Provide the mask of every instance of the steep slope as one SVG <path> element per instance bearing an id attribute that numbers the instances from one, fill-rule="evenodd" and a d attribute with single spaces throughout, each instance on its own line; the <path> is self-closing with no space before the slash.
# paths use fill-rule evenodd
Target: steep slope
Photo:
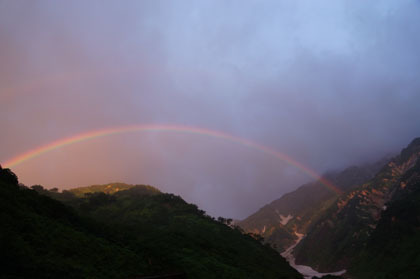
<path id="1" fill-rule="evenodd" d="M 405 173 L 401 179 L 400 184 L 393 196 L 390 202 L 387 203 L 376 228 L 372 233 L 365 248 L 353 261 L 349 273 L 357 278 L 420 278 L 420 160 L 417 160 L 416 165 Z"/>
<path id="2" fill-rule="evenodd" d="M 3 265 L 1 278 L 140 278 L 144 275 L 177 274 L 169 278 L 302 278 L 278 253 L 249 236 L 243 234 L 207 216 L 194 205 L 187 203 L 180 198 L 171 194 L 163 194 L 148 186 L 137 185 L 121 191 L 111 191 L 113 195 L 98 191 L 98 186 L 82 190 L 86 193 L 82 199 L 68 191 L 60 193 L 55 190 L 48 191 L 39 186 L 35 186 L 36 191 L 17 184 L 17 178 L 8 170 L 0 169 L 0 260 Z M 42 194 L 47 194 L 66 201 L 71 207 Z M 105 186 L 105 190 L 122 185 Z"/>
<path id="3" fill-rule="evenodd" d="M 149 251 L 149 261 L 154 262 L 160 262 L 164 266 L 174 266 L 182 269 L 192 278 L 292 278 L 299 277 L 275 251 L 262 245 L 256 240 L 212 219 L 194 205 L 187 203 L 177 196 L 170 194 L 148 195 L 139 195 L 135 192 L 139 189 L 135 187 L 128 190 L 119 192 L 111 196 L 98 194 L 89 197 L 80 204 L 79 209 L 84 214 L 113 228 L 118 236 L 120 241 L 131 247 L 139 249 Z M 95 199 L 95 205 L 90 207 L 91 201 Z M 103 202 L 96 201 L 102 195 Z"/>
<path id="4" fill-rule="evenodd" d="M 400 192 L 398 188 L 405 187 L 404 177 L 410 173 L 410 171 L 416 170 L 414 167 L 420 155 L 420 139 L 415 139 L 408 147 L 402 150 L 401 154 L 393 159 L 385 166 L 378 173 L 372 180 L 358 188 L 343 195 L 329 207 L 322 217 L 317 221 L 300 244 L 296 247 L 295 251 L 296 263 L 309 265 L 320 271 L 324 272 L 348 268 L 351 262 L 365 247 L 380 222 L 382 213 L 387 209 L 387 203 L 396 199 Z"/>
<path id="5" fill-rule="evenodd" d="M 40 195 L 35 191 L 18 185 L 16 176 L 8 170 L 0 168 L 0 246 L 1 278 L 126 278 L 149 270 L 149 265 L 140 254 L 135 253 L 123 246 L 117 244 L 106 237 L 99 226 L 87 219 L 80 217 L 75 211 L 59 202 L 45 196 Z"/>
<path id="6" fill-rule="evenodd" d="M 305 233 L 308 229 L 319 217 L 337 198 L 337 193 L 327 188 L 320 181 L 316 181 L 301 186 L 296 190 L 287 194 L 265 206 L 255 213 L 244 220 L 238 223 L 245 231 L 262 235 L 268 243 L 274 245 L 280 253 L 287 247 L 293 244 L 297 237 L 294 232 Z M 356 166 L 350 167 L 340 172 L 326 174 L 325 177 L 341 190 L 346 191 L 357 186 L 362 184 L 371 178 L 385 163 L 385 158 L 373 164 L 368 164 L 360 167 Z"/>

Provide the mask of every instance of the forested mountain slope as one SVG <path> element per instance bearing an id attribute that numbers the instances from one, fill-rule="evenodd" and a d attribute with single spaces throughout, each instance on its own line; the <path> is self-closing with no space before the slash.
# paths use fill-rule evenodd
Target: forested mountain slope
<path id="1" fill-rule="evenodd" d="M 145 275 L 162 275 L 175 274 L 179 278 L 302 278 L 277 252 L 254 239 L 206 215 L 194 205 L 186 203 L 178 196 L 160 193 L 157 189 L 149 186 L 125 186 L 121 184 L 111 184 L 62 192 L 45 190 L 41 185 L 34 186 L 34 190 L 18 184 L 17 179 L 9 169 L 0 169 L 0 260 L 2 264 L 2 278 L 140 278 Z"/>

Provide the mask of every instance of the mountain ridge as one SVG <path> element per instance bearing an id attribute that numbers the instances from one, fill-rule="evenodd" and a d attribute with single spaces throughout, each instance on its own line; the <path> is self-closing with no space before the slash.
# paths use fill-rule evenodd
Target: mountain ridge
<path id="1" fill-rule="evenodd" d="M 314 181 L 303 185 L 266 205 L 253 214 L 238 223 L 246 232 L 262 235 L 268 243 L 272 244 L 281 253 L 288 247 L 292 245 L 297 239 L 295 232 L 305 233 L 323 210 L 331 205 L 337 197 L 337 193 L 328 188 L 319 181 Z M 343 191 L 356 187 L 371 178 L 378 169 L 388 160 L 384 158 L 374 163 L 348 167 L 341 171 L 328 172 L 324 177 L 330 181 L 338 188 Z"/>
<path id="2" fill-rule="evenodd" d="M 380 278 L 420 278 L 420 213 L 420 138 L 415 138 L 396 156 L 377 161 L 369 171 L 356 167 L 350 167 L 340 172 L 330 173 L 325 175 L 344 192 L 340 195 L 334 195 L 326 190 L 319 181 L 306 184 L 263 207 L 255 213 L 239 223 L 245 230 L 265 238 L 265 242 L 271 244 L 280 252 L 296 243 L 296 233 L 306 233 L 305 237 L 292 249 L 294 262 L 298 265 L 309 266 L 322 273 L 326 273 L 346 269 L 347 273 L 342 277 L 363 279 Z"/>
<path id="3" fill-rule="evenodd" d="M 310 265 L 322 271 L 329 271 L 332 269 L 337 269 L 350 268 L 352 260 L 365 246 L 380 221 L 382 214 L 387 208 L 387 203 L 393 200 L 395 195 L 404 184 L 401 184 L 405 174 L 414 168 L 420 156 L 420 138 L 415 138 L 407 147 L 403 149 L 399 155 L 393 158 L 369 181 L 361 186 L 354 189 L 341 196 L 325 213 L 324 216 L 317 221 L 313 228 L 295 249 L 296 263 Z M 316 255 L 306 251 L 323 251 Z"/>
<path id="4" fill-rule="evenodd" d="M 34 185 L 31 189 L 18 183 L 17 177 L 9 170 L 0 168 L 0 224 L 2 228 L 0 232 L 0 261 L 6 265 L 1 275 L 10 278 L 141 278 L 145 276 L 155 276 L 177 274 L 178 278 L 302 278 L 277 252 L 251 237 L 208 216 L 194 204 L 187 203 L 178 196 L 171 194 L 157 193 L 155 187 L 137 185 L 121 191 L 114 191 L 110 194 L 98 191 L 98 187 L 83 188 L 84 196 L 79 197 L 67 190 L 60 193 L 56 189 L 48 190 L 39 185 Z M 99 187 L 106 191 L 122 186 L 105 184 Z"/>

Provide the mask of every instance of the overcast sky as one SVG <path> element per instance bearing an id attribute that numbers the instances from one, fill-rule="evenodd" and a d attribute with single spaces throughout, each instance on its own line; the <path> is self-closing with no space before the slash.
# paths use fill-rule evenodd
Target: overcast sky
<path id="1" fill-rule="evenodd" d="M 420 133 L 420 2 L 404 0 L 358 1 L 279 1 L 155 1 L 36 1 L 0 0 L 0 162 L 58 139 L 93 130 L 133 124 L 180 124 L 216 130 L 252 140 L 287 154 L 318 173 L 378 159 L 387 154 L 399 151 Z M 126 133 L 83 142 L 48 153 L 12 168 L 26 185 L 40 184 L 61 189 L 117 181 L 153 185 L 164 191 L 176 193 L 215 216 L 243 218 L 267 203 L 313 178 L 295 167 L 255 150 L 218 139 L 195 135 L 164 132 L 160 133 Z"/>

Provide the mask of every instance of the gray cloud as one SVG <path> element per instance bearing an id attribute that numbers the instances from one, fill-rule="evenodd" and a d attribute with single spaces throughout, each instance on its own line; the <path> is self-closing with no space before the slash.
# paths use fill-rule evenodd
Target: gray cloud
<path id="1" fill-rule="evenodd" d="M 320 173 L 375 159 L 398 150 L 419 134 L 420 104 L 420 34 L 420 2 L 408 1 L 359 1 L 103 1 L 0 1 L 0 94 L 1 162 L 26 151 L 61 138 L 88 131 L 113 126 L 149 123 L 166 123 L 190 125 L 219 130 L 256 141 L 285 153 Z M 133 133 L 89 141 L 48 153 L 14 168 L 22 181 L 29 185 L 37 183 L 61 188 L 120 180 L 135 183 L 148 183 L 170 192 L 174 192 L 201 206 L 211 214 L 232 217 L 244 217 L 262 205 L 312 178 L 288 164 L 242 146 L 202 136 L 170 133 Z"/>

